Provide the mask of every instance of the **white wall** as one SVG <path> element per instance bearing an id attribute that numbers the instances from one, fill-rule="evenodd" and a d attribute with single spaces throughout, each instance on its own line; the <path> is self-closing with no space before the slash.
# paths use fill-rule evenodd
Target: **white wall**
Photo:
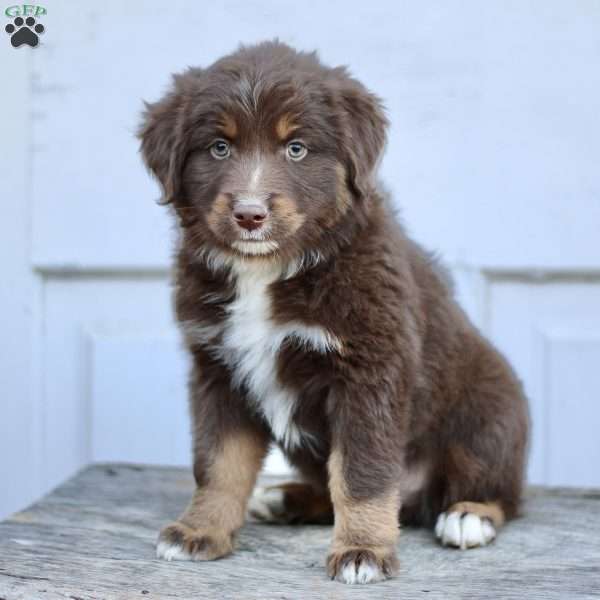
<path id="1" fill-rule="evenodd" d="M 179 464 L 189 462 L 184 360 L 171 319 L 168 280 L 172 228 L 164 209 L 153 204 L 159 190 L 141 166 L 134 137 L 143 98 L 155 100 L 166 88 L 170 73 L 192 65 L 206 65 L 239 44 L 277 37 L 303 49 L 318 49 L 328 64 L 345 64 L 385 100 L 393 126 L 381 174 L 403 210 L 404 221 L 415 237 L 444 256 L 457 276 L 459 297 L 473 318 L 511 358 L 523 378 L 531 400 L 535 426 L 529 479 L 536 482 L 599 485 L 598 380 L 594 367 L 600 359 L 600 243 L 599 107 L 600 103 L 600 3 L 593 1 L 509 1 L 301 2 L 270 1 L 86 3 L 46 2 L 45 31 L 40 47 L 15 49 L 0 38 L 0 58 L 6 84 L 0 99 L 2 168 L 1 268 L 0 299 L 3 338 L 0 366 L 0 482 L 0 516 L 23 505 L 91 460 L 130 460 Z"/>
<path id="2" fill-rule="evenodd" d="M 42 349 L 41 338 L 41 280 L 31 271 L 30 254 L 31 241 L 30 172 L 30 153 L 31 127 L 29 97 L 29 75 L 31 68 L 31 57 L 27 52 L 8 57 L 4 47 L 1 55 L 2 75 L 5 82 L 0 102 L 0 200 L 1 204 L 0 231 L 0 370 L 0 517 L 34 499 L 41 493 L 41 445 L 42 411 L 39 401 L 39 357 Z"/>

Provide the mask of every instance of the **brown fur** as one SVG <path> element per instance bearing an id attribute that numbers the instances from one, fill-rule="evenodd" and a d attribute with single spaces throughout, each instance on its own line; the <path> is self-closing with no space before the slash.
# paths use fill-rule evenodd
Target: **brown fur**
<path id="1" fill-rule="evenodd" d="M 352 202 L 349 191 L 346 184 L 347 172 L 342 164 L 338 164 L 336 167 L 337 185 L 336 198 L 335 198 L 338 211 L 337 219 L 343 217 L 345 214 L 351 207 Z M 335 222 L 335 219 L 332 223 L 332 226 Z"/>
<path id="2" fill-rule="evenodd" d="M 269 440 L 276 441 L 318 496 L 328 487 L 335 512 L 334 539 L 328 565 L 330 576 L 343 579 L 344 566 L 374 565 L 380 579 L 394 572 L 399 509 L 403 521 L 431 526 L 439 513 L 458 503 L 498 523 L 517 514 L 520 502 L 528 432 L 527 405 L 519 382 L 503 356 L 473 327 L 455 301 L 446 275 L 433 258 L 405 235 L 373 177 L 384 145 L 387 122 L 379 100 L 341 68 L 328 69 L 312 54 L 299 53 L 280 43 L 267 43 L 237 51 L 206 69 L 192 69 L 176 77 L 173 90 L 161 101 L 148 106 L 141 134 L 143 156 L 158 180 L 181 225 L 176 278 L 176 309 L 194 363 L 190 389 L 194 436 L 194 471 L 198 485 L 197 500 L 179 528 L 165 530 L 160 539 L 185 540 L 205 530 L 226 541 L 241 523 L 241 510 Z M 257 327 L 307 328 L 332 341 L 324 350 L 291 334 L 278 342 L 274 378 L 278 388 L 295 398 L 289 424 L 301 434 L 295 445 L 273 435 L 273 426 L 252 385 L 252 372 L 244 373 L 231 338 L 231 312 L 240 293 L 238 283 L 243 269 L 258 276 L 266 269 L 281 274 L 268 283 L 268 318 Z M 232 216 L 233 206 L 244 201 L 265 205 L 268 217 L 259 233 L 274 246 L 261 254 L 238 246 L 245 233 Z M 223 114 L 236 126 L 229 158 L 215 161 L 208 148 L 224 130 Z M 284 138 L 291 133 L 309 149 L 302 160 L 290 160 Z M 221 540 L 206 556 L 229 552 L 232 544 Z M 236 477 L 225 477 L 224 471 L 235 468 Z M 243 450 L 233 440 L 245 440 Z"/>

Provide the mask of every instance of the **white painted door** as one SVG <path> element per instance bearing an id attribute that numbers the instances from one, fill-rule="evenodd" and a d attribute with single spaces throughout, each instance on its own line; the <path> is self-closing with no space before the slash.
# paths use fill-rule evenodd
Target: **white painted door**
<path id="1" fill-rule="evenodd" d="M 384 99 L 393 125 L 381 175 L 393 192 L 412 235 L 443 256 L 456 275 L 459 298 L 473 318 L 513 361 L 530 395 L 534 428 L 529 480 L 538 483 L 600 485 L 599 403 L 600 323 L 600 169 L 600 68 L 600 5 L 594 1 L 471 2 L 285 2 L 284 1 L 87 3 L 47 2 L 42 44 L 33 50 L 2 44 L 1 59 L 13 82 L 1 100 L 7 133 L 0 141 L 9 159 L 1 182 L 14 192 L 1 200 L 17 216 L 16 225 L 1 221 L 2 232 L 12 236 L 0 259 L 3 272 L 17 271 L 20 285 L 10 290 L 4 281 L 0 305 L 12 341 L 2 351 L 23 358 L 20 371 L 4 359 L 0 447 L 1 480 L 12 481 L 15 492 L 0 494 L 0 515 L 61 481 L 89 461 L 119 460 L 174 464 L 189 464 L 189 431 L 185 394 L 186 366 L 171 316 L 168 268 L 173 235 L 167 212 L 152 201 L 160 194 L 140 163 L 135 135 L 143 99 L 156 100 L 169 84 L 169 74 L 191 65 L 206 65 L 238 45 L 276 36 L 302 49 L 319 49 L 327 64 L 349 64 L 353 72 Z"/>

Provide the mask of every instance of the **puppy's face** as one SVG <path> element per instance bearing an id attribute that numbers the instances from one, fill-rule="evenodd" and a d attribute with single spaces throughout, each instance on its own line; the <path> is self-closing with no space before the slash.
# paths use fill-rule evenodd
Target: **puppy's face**
<path id="1" fill-rule="evenodd" d="M 191 211 L 199 216 L 196 230 L 202 230 L 202 242 L 216 245 L 223 250 L 252 256 L 283 252 L 289 255 L 291 247 L 305 247 L 322 229 L 332 225 L 349 207 L 350 201 L 345 179 L 345 171 L 337 155 L 329 124 L 318 102 L 301 106 L 294 89 L 286 94 L 275 89 L 263 91 L 255 101 L 255 105 L 246 107 L 242 99 L 236 96 L 234 87 L 230 101 L 224 106 L 213 107 L 213 118 L 205 120 L 190 132 L 192 150 L 187 158 L 182 177 L 182 194 Z"/>
<path id="2" fill-rule="evenodd" d="M 145 160 L 161 181 L 167 202 L 172 202 L 184 228 L 184 242 L 192 252 L 218 251 L 227 255 L 242 255 L 247 258 L 282 257 L 287 260 L 296 260 L 307 254 L 326 252 L 340 223 L 354 220 L 365 208 L 364 196 L 368 193 L 371 175 L 385 138 L 385 121 L 378 101 L 342 70 L 322 67 L 313 55 L 300 54 L 281 44 L 266 44 L 248 51 L 243 50 L 218 62 L 207 70 L 192 70 L 176 78 L 175 91 L 162 101 L 149 107 L 141 138 Z"/>

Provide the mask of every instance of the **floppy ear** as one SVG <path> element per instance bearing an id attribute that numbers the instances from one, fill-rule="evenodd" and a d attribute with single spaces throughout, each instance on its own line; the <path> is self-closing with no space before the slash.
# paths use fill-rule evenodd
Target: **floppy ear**
<path id="1" fill-rule="evenodd" d="M 187 109 L 189 102 L 189 97 L 183 88 L 183 81 L 186 75 L 174 76 L 174 89 L 158 102 L 154 103 L 145 103 L 145 110 L 143 114 L 143 122 L 137 135 L 141 141 L 141 152 L 146 165 L 157 178 L 162 186 L 163 194 L 161 203 L 167 204 L 173 202 L 180 192 L 181 174 L 186 154 L 186 145 L 185 130 Z"/>
<path id="2" fill-rule="evenodd" d="M 372 178 L 379 159 L 385 146 L 388 121 L 385 115 L 380 99 L 365 88 L 357 81 L 350 79 L 349 85 L 345 85 L 341 90 L 341 101 L 346 116 L 345 121 L 344 144 L 350 181 L 358 197 L 366 196 L 372 185 Z"/>

